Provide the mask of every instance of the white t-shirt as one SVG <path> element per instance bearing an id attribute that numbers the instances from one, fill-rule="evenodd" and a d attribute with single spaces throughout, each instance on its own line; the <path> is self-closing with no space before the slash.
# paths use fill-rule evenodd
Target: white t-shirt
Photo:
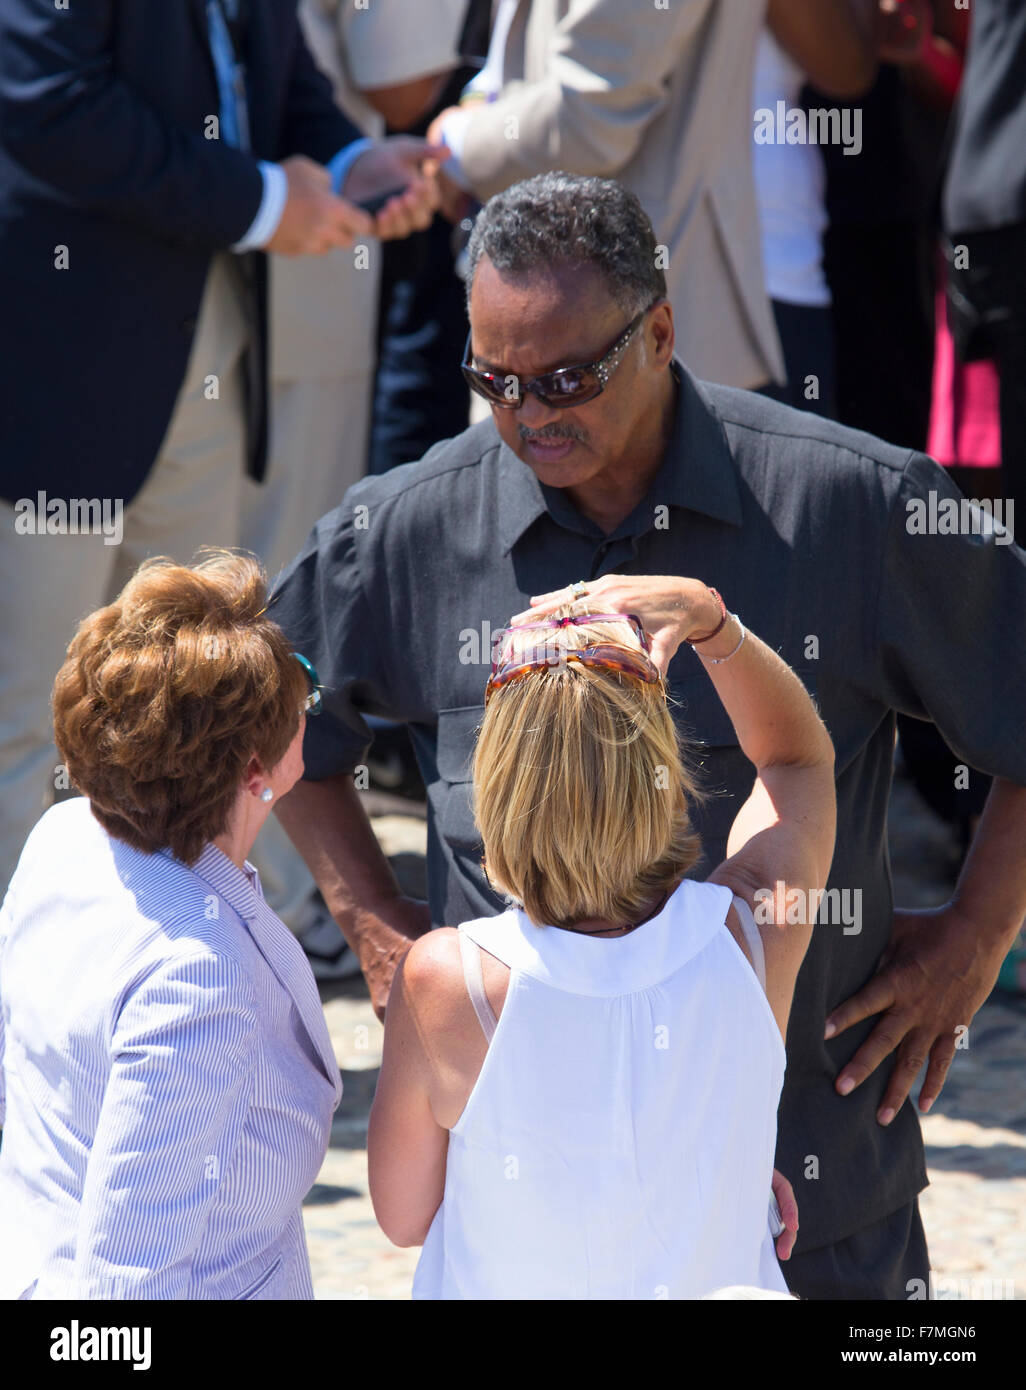
<path id="1" fill-rule="evenodd" d="M 771 299 L 806 306 L 827 306 L 832 301 L 822 265 L 822 235 L 828 221 L 825 206 L 825 171 L 820 150 L 811 144 L 759 144 L 753 139 L 753 166 L 760 220 L 766 288 Z M 753 111 L 767 109 L 776 112 L 779 99 L 784 101 L 788 110 L 797 105 L 805 74 L 765 28 L 759 38 L 753 80 Z"/>

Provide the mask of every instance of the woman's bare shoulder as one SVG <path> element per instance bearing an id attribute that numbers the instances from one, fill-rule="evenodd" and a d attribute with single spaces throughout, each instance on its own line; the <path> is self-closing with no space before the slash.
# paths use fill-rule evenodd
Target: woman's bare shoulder
<path id="1" fill-rule="evenodd" d="M 410 1005 L 414 1008 L 425 1027 L 465 1030 L 476 1040 L 481 1027 L 470 999 L 464 974 L 458 929 L 454 928 L 437 928 L 417 939 L 404 961 L 404 982 Z M 501 1011 L 510 974 L 509 967 L 481 947 L 482 977 L 488 999 L 496 1018 Z"/>
<path id="2" fill-rule="evenodd" d="M 453 990 L 457 982 L 462 982 L 462 967 L 458 929 L 449 927 L 435 928 L 416 939 L 404 959 L 402 970 L 404 984 L 414 1002 L 435 995 L 446 994 Z"/>

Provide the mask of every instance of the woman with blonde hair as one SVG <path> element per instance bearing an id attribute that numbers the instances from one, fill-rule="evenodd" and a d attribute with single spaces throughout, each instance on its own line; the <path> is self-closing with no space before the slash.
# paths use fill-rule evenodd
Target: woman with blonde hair
<path id="1" fill-rule="evenodd" d="M 319 705 L 316 674 L 267 616 L 264 575 L 253 559 L 215 551 L 191 568 L 160 558 L 143 564 L 114 602 L 82 620 L 53 690 L 55 743 L 80 796 L 51 807 L 30 833 L 0 912 L 0 1099 L 7 1094 L 0 1163 L 0 1297 L 29 1299 L 272 1299 L 313 1297 L 300 1205 L 323 1161 L 342 1085 L 311 971 L 299 944 L 267 905 L 247 855 L 273 804 L 302 776 L 305 717 Z"/>
<path id="2" fill-rule="evenodd" d="M 546 620 L 519 623 L 499 635 L 474 762 L 475 805 L 489 879 L 513 903 L 505 913 L 430 933 L 414 943 L 394 981 L 387 1009 L 383 1062 L 369 1132 L 370 1187 L 378 1221 L 395 1244 L 424 1246 L 414 1282 L 414 1298 L 555 1299 L 697 1298 L 732 1285 L 786 1292 L 767 1222 L 788 1011 L 816 911 L 795 914 L 794 901 L 816 903 L 833 855 L 835 808 L 832 744 L 799 678 L 698 580 L 682 580 L 678 626 L 657 667 L 640 621 L 628 614 L 594 614 L 567 603 Z M 666 700 L 665 667 L 682 641 L 693 644 L 756 771 L 752 792 L 735 817 L 725 860 L 702 883 L 686 877 L 701 857 L 688 812 L 696 793 Z"/>

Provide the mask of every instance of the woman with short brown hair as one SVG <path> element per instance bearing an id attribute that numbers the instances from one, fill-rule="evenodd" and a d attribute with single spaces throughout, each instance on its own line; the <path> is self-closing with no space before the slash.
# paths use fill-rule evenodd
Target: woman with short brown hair
<path id="1" fill-rule="evenodd" d="M 53 689 L 55 740 L 79 797 L 50 808 L 29 835 L 0 914 L 0 983 L 5 1031 L 0 1037 L 7 1106 L 0 1163 L 0 1294 L 15 1298 L 312 1298 L 300 1205 L 323 1160 L 341 1083 L 312 975 L 297 941 L 267 906 L 247 855 L 273 804 L 301 777 L 305 714 L 319 707 L 316 674 L 266 615 L 265 575 L 251 558 L 214 551 L 190 568 L 159 558 L 141 566 L 114 603 L 82 620 Z"/>

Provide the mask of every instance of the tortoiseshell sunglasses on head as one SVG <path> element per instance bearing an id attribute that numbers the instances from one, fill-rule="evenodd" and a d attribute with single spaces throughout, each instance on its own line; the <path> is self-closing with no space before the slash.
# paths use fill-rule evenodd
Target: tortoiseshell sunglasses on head
<path id="1" fill-rule="evenodd" d="M 533 647 L 508 660 L 493 659 L 485 696 L 486 706 L 494 690 L 535 670 L 553 667 L 572 660 L 596 668 L 614 670 L 652 684 L 661 682 L 661 674 L 650 658 L 650 640 L 639 618 L 633 614 L 589 613 L 516 625 L 499 631 L 496 635 L 500 654 L 510 635 L 533 630 L 554 630 L 573 625 L 588 625 L 603 622 L 628 622 L 636 634 L 642 647 L 640 651 L 608 641 L 595 643 L 583 648 L 552 648 L 546 644 L 543 656 Z"/>

